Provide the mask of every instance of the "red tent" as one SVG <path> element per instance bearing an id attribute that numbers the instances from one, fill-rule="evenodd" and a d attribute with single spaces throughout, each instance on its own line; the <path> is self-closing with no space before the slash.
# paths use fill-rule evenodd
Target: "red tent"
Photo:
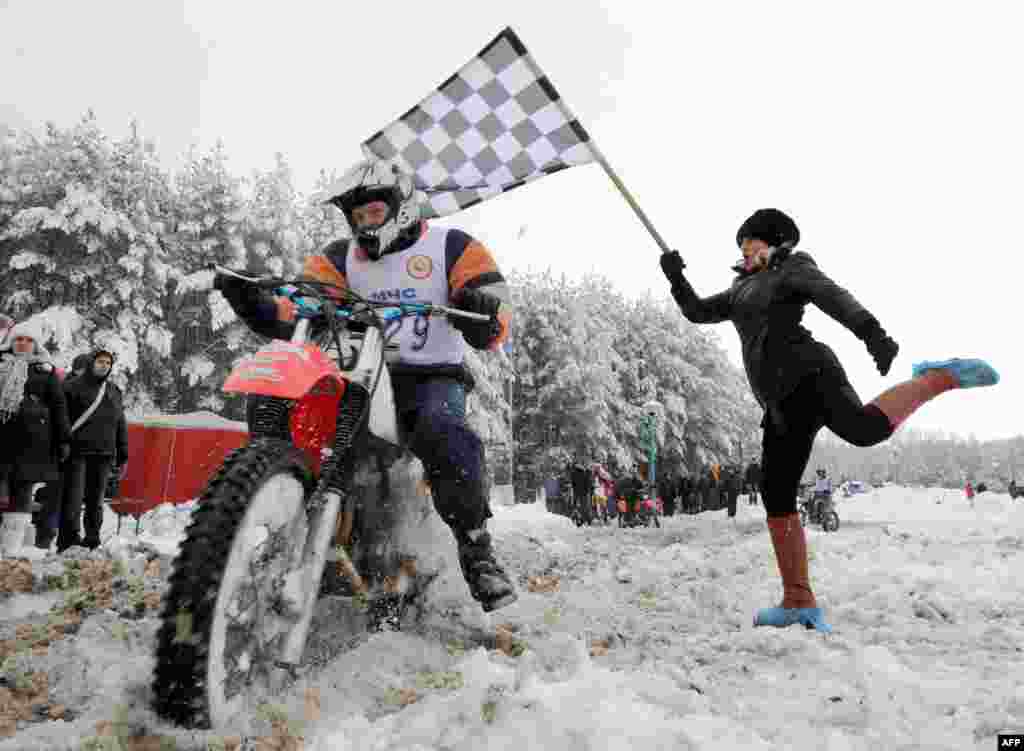
<path id="1" fill-rule="evenodd" d="M 231 451 L 246 444 L 249 436 L 246 423 L 228 420 L 210 412 L 195 412 L 183 414 L 129 418 L 127 423 L 129 451 L 126 473 L 110 506 L 118 515 L 127 514 L 137 517 L 163 503 L 182 503 L 199 497 L 210 479 Z"/>

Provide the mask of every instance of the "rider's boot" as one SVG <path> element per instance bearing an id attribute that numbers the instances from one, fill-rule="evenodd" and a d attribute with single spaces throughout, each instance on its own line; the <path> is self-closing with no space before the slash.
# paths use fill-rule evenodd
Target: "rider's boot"
<path id="1" fill-rule="evenodd" d="M 491 537 L 486 528 L 486 520 L 490 515 L 484 483 L 481 478 L 474 478 L 471 473 L 460 474 L 460 479 L 447 478 L 437 469 L 429 473 L 430 486 L 435 505 L 441 516 L 453 531 L 457 545 L 461 570 L 473 598 L 478 601 L 485 612 L 490 612 L 509 605 L 518 599 L 514 585 L 504 569 L 495 558 Z"/>
<path id="2" fill-rule="evenodd" d="M 754 626 L 766 626 L 785 627 L 798 624 L 827 633 L 833 629 L 824 621 L 821 609 L 817 607 L 815 597 L 810 587 L 805 532 L 800 524 L 798 514 L 794 513 L 782 517 L 768 517 L 768 525 L 783 585 L 784 594 L 782 603 L 778 607 L 760 609 L 755 615 Z"/>
<path id="3" fill-rule="evenodd" d="M 421 416 L 416 429 L 413 450 L 424 462 L 435 509 L 453 532 L 458 546 L 460 566 L 471 594 L 487 613 L 506 606 L 518 598 L 513 582 L 495 558 L 491 538 L 486 529 L 486 519 L 491 516 L 482 445 L 477 435 L 467 426 L 460 415 L 441 411 L 428 417 Z"/>
<path id="4" fill-rule="evenodd" d="M 494 556 L 491 537 L 484 527 L 472 530 L 455 532 L 460 565 L 471 594 L 481 605 L 484 611 L 489 612 L 506 606 L 516 601 L 518 596 L 511 580 Z"/>

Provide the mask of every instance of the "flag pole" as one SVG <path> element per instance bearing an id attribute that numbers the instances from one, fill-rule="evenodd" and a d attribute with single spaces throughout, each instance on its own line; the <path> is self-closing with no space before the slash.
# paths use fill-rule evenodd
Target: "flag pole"
<path id="1" fill-rule="evenodd" d="M 586 135 L 586 142 L 587 146 L 604 171 L 651 235 L 664 254 L 672 251 L 623 182 L 590 136 L 589 132 L 581 125 L 568 106 L 560 93 L 556 93 L 558 105 L 567 119 L 571 122 L 575 121 L 579 127 Z M 526 52 L 523 59 L 539 79 L 548 79 L 530 52 Z M 511 33 L 518 41 L 518 37 L 509 26 L 506 31 Z M 520 40 L 518 43 L 525 49 Z"/>
<path id="2" fill-rule="evenodd" d="M 608 162 L 594 141 L 591 139 L 586 143 L 594 155 L 596 160 L 651 235 L 663 253 L 670 253 L 671 249 L 649 219 L 621 179 Z"/>

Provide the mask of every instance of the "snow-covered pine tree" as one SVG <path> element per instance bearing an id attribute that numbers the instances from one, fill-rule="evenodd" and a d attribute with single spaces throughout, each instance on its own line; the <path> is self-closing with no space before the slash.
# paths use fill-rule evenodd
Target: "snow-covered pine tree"
<path id="1" fill-rule="evenodd" d="M 324 203 L 328 188 L 337 177 L 336 173 L 321 170 L 311 194 L 300 198 L 300 214 L 304 241 L 308 250 L 315 253 L 334 240 L 351 236 L 350 230 L 342 212 L 334 206 Z"/>
<path id="2" fill-rule="evenodd" d="M 1 306 L 19 319 L 39 314 L 48 328 L 49 346 L 58 352 L 57 364 L 66 367 L 76 354 L 101 346 L 114 352 L 118 359 L 115 381 L 132 375 L 126 397 L 129 405 L 152 405 L 154 398 L 148 373 L 157 373 L 151 366 L 170 354 L 170 334 L 162 320 L 161 297 L 171 272 L 161 234 L 170 209 L 169 187 L 164 173 L 160 170 L 152 146 L 139 137 L 134 123 L 127 138 L 113 143 L 101 132 L 91 111 L 72 127 L 65 130 L 49 123 L 42 138 L 27 132 L 8 134 L 0 149 L 0 171 L 3 175 L 3 188 L 0 192 L 0 265 L 6 281 L 0 295 Z"/>
<path id="3" fill-rule="evenodd" d="M 168 324 L 174 332 L 173 355 L 169 370 L 176 390 L 168 394 L 163 406 L 169 412 L 185 412 L 206 409 L 237 419 L 244 411 L 243 400 L 223 394 L 219 388 L 240 353 L 256 345 L 257 339 L 242 322 L 238 321 L 222 296 L 209 288 L 211 274 L 204 270 L 210 262 L 238 269 L 248 268 L 250 259 L 244 233 L 248 212 L 243 181 L 229 172 L 224 144 L 218 143 L 206 153 L 190 152 L 183 167 L 175 177 L 176 221 L 167 243 L 174 249 L 177 275 L 169 286 L 166 313 Z"/>

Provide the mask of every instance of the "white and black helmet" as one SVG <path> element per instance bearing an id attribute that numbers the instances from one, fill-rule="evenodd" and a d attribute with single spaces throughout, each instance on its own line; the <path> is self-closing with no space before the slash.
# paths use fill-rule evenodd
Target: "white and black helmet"
<path id="1" fill-rule="evenodd" d="M 365 160 L 349 169 L 343 176 L 328 187 L 325 200 L 342 210 L 353 236 L 370 257 L 375 260 L 394 249 L 404 240 L 414 237 L 418 231 L 421 217 L 420 201 L 411 177 L 401 172 L 394 166 L 379 161 Z M 353 209 L 378 200 L 386 203 L 389 209 L 386 219 L 378 226 L 357 228 L 352 217 Z"/>

